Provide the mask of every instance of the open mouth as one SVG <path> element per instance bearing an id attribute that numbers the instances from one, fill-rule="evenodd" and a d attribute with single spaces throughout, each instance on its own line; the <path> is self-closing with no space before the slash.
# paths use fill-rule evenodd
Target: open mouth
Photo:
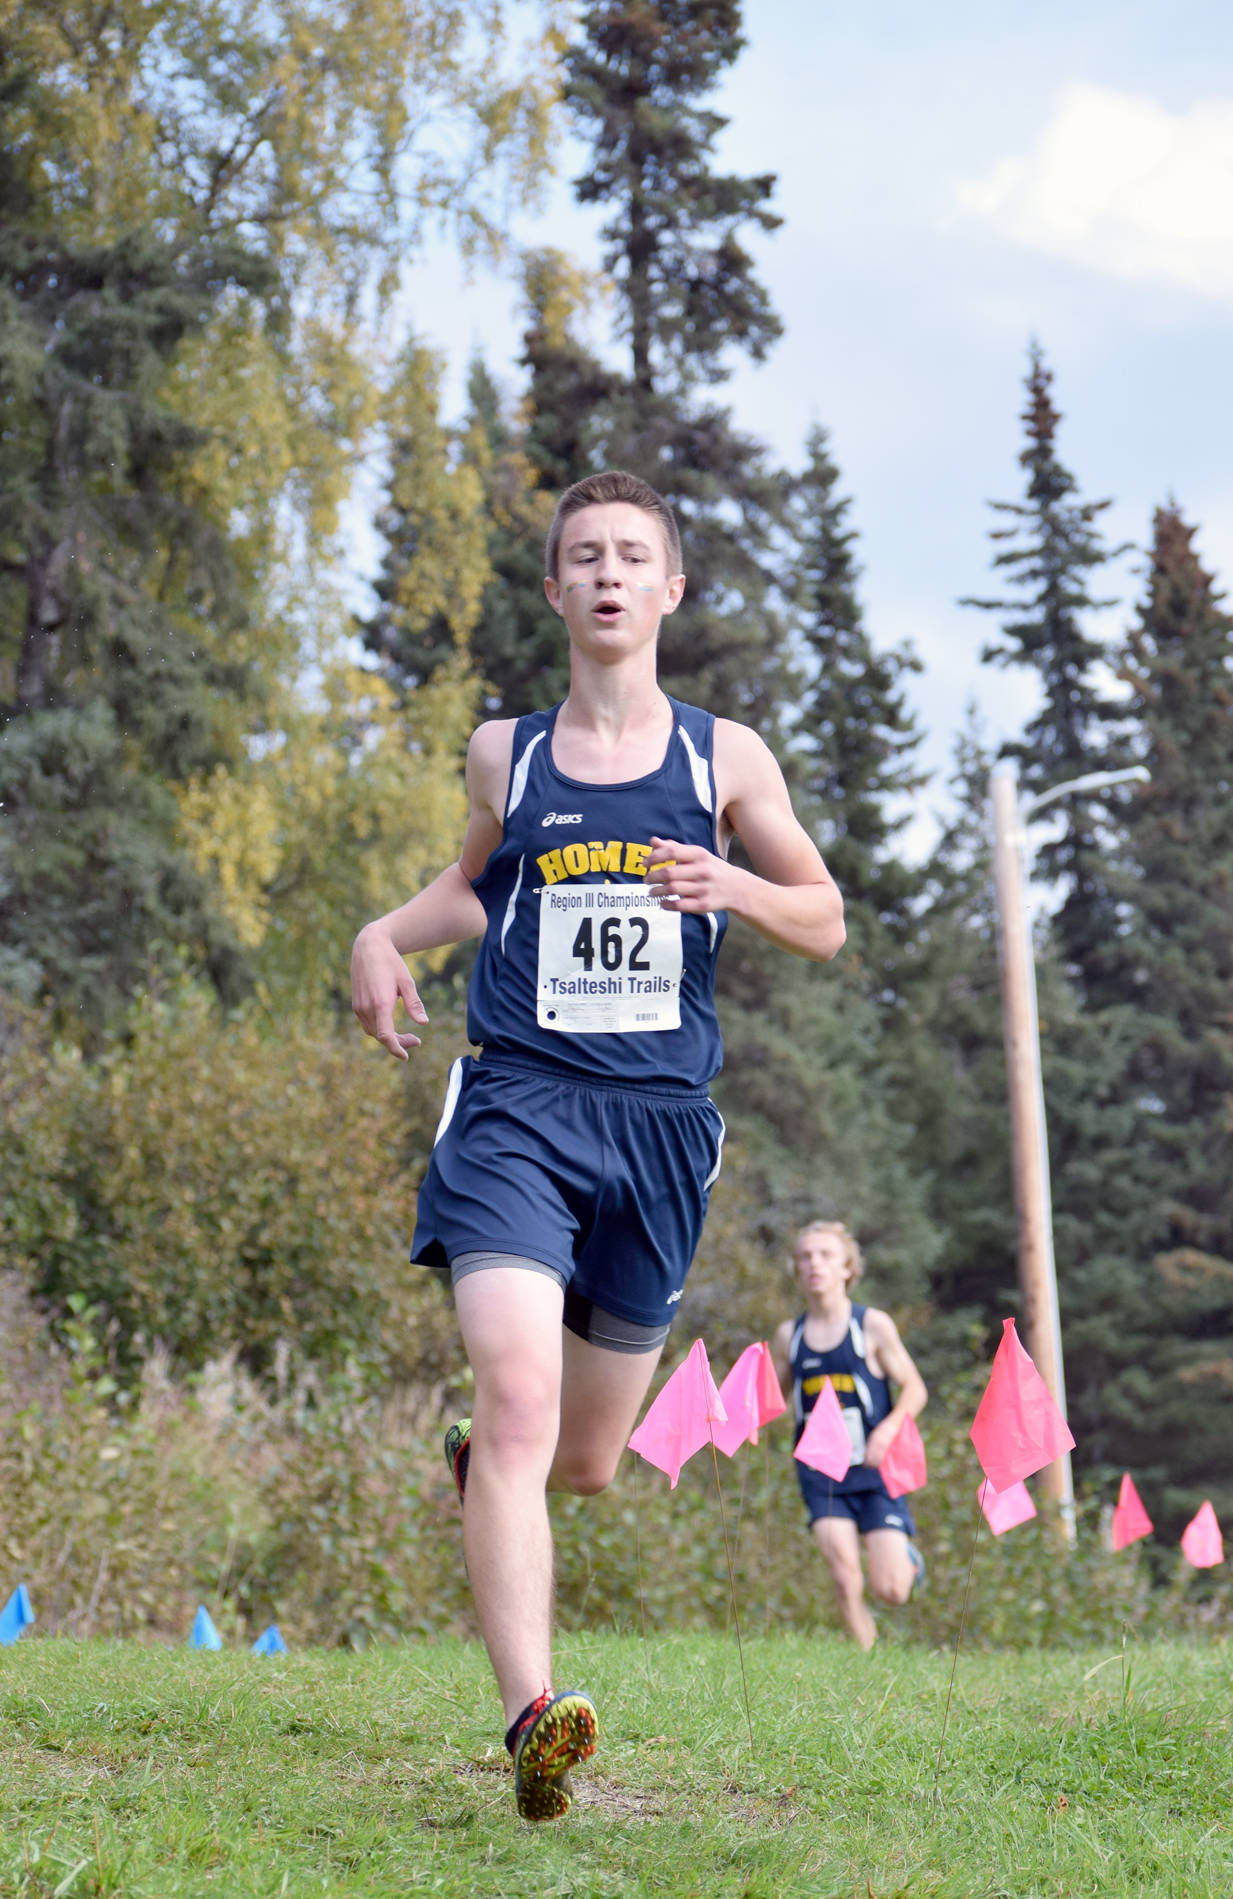
<path id="1" fill-rule="evenodd" d="M 609 600 L 599 603 L 594 610 L 596 616 L 606 619 L 612 619 L 619 616 L 624 610 L 622 604 L 616 601 Z"/>

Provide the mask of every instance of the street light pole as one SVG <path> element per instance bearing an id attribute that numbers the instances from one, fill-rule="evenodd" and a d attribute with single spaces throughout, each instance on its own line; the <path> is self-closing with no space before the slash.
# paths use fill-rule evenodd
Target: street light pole
<path id="1" fill-rule="evenodd" d="M 1063 1416 L 1067 1407 L 1054 1250 L 1048 1149 L 1041 1067 L 1034 954 L 1026 909 L 1024 856 L 1027 818 L 1060 796 L 1150 776 L 1142 766 L 1116 773 L 1094 773 L 1063 783 L 1021 807 L 1014 767 L 1006 761 L 994 766 L 989 787 L 993 824 L 993 857 L 1011 1133 L 1012 1171 L 1018 1230 L 1018 1266 L 1027 1348 Z M 1066 1454 L 1041 1472 L 1041 1490 L 1056 1504 L 1067 1541 L 1074 1542 L 1074 1495 L 1070 1456 Z"/>

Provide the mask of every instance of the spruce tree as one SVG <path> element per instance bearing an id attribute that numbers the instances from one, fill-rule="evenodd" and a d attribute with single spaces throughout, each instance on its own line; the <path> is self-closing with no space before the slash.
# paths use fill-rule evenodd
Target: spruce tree
<path id="1" fill-rule="evenodd" d="M 1113 1376 L 1104 1381 L 1105 1443 L 1162 1467 L 1168 1483 L 1166 1520 L 1177 1526 L 1210 1494 L 1219 1513 L 1233 1511 L 1227 1448 L 1233 1437 L 1233 1151 L 1229 1113 L 1233 1089 L 1233 722 L 1233 620 L 1194 547 L 1195 531 L 1174 503 L 1156 512 L 1146 595 L 1121 655 L 1121 675 L 1130 690 L 1129 717 L 1151 782 L 1133 790 L 1122 819 L 1124 845 L 1114 883 L 1121 925 L 1106 957 L 1110 1023 L 1120 1022 L 1125 1058 L 1124 1097 L 1136 1114 L 1133 1172 L 1146 1202 L 1122 1237 L 1136 1279 L 1126 1334 L 1103 1347 Z"/>
<path id="2" fill-rule="evenodd" d="M 484 685 L 484 710 L 489 717 L 517 716 L 563 697 L 569 685 L 568 643 L 543 593 L 543 548 L 557 493 L 603 463 L 599 444 L 603 413 L 621 379 L 603 367 L 576 336 L 576 321 L 585 286 L 557 252 L 531 253 L 525 265 L 527 324 L 521 361 L 529 376 L 525 396 L 514 409 L 480 356 L 471 363 L 463 423 L 448 433 L 451 454 L 460 467 L 473 471 L 482 489 L 490 575 L 469 644 L 471 660 Z M 387 543 L 374 588 L 380 605 L 358 630 L 400 690 L 413 690 L 456 653 L 456 636 L 447 614 L 408 612 L 407 581 L 421 549 L 419 465 L 423 447 L 403 404 L 403 426 L 394 428 L 390 443 L 391 480 L 377 524 Z"/>
<path id="3" fill-rule="evenodd" d="M 954 808 L 921 872 L 922 886 L 912 941 L 908 999 L 893 1030 L 897 1112 L 907 1131 L 904 1156 L 928 1183 L 926 1207 L 946 1239 L 931 1280 L 944 1334 L 975 1320 L 992 1323 L 1014 1309 L 1016 1294 L 1015 1220 L 1009 1162 L 1009 1134 L 996 923 L 993 899 L 987 787 L 991 762 L 985 735 L 972 705 L 955 742 L 950 786 Z"/>
<path id="4" fill-rule="evenodd" d="M 787 657 L 786 618 L 777 587 L 788 495 L 787 478 L 770 465 L 761 445 L 734 428 L 727 412 L 699 394 L 726 378 L 734 350 L 762 359 L 782 329 L 743 242 L 748 227 L 770 232 L 781 222 L 769 208 L 774 176 L 738 177 L 714 169 L 714 147 L 726 121 L 705 100 L 744 45 L 738 0 L 605 0 L 583 12 L 579 36 L 566 52 L 567 100 L 591 149 L 589 169 L 575 182 L 580 201 L 606 207 L 603 262 L 618 286 L 618 327 L 629 345 L 629 376 L 610 401 L 598 449 L 609 465 L 627 466 L 653 483 L 678 512 L 688 585 L 684 602 L 661 632 L 661 676 L 667 690 L 753 724 L 772 740 L 782 732 L 784 707 L 795 698 L 796 681 Z"/>
<path id="5" fill-rule="evenodd" d="M 964 604 L 1002 615 L 1001 640 L 985 648 L 984 660 L 1003 666 L 1024 666 L 1036 671 L 1044 702 L 1027 724 L 1022 741 L 1005 746 L 1004 754 L 1020 761 L 1022 790 L 1034 795 L 1111 762 L 1108 729 L 1119 709 L 1097 682 L 1094 672 L 1106 649 L 1085 625 L 1091 613 L 1117 603 L 1092 595 L 1093 576 L 1125 548 L 1108 548 L 1099 523 L 1111 500 L 1081 500 L 1075 478 L 1059 458 L 1056 439 L 1061 417 L 1052 400 L 1052 376 L 1038 344 L 1031 344 L 1023 418 L 1026 441 L 1019 460 L 1028 477 L 1022 501 L 990 503 L 1004 524 L 989 532 L 996 549 L 992 565 L 1014 591 L 1007 597 L 965 599 Z M 1042 845 L 1037 858 L 1042 877 L 1061 886 L 1064 894 L 1054 927 L 1066 964 L 1084 985 L 1113 922 L 1105 872 L 1106 839 L 1101 835 L 1101 799 L 1076 795 L 1060 803 L 1061 836 Z"/>
<path id="6" fill-rule="evenodd" d="M 796 548 L 795 573 L 799 634 L 808 655 L 808 680 L 800 703 L 801 749 L 792 762 L 794 774 L 817 811 L 819 838 L 827 864 L 844 894 L 849 954 L 860 958 L 873 994 L 881 995 L 898 984 L 924 874 L 896 854 L 896 843 L 912 815 L 910 801 L 927 782 L 915 759 L 922 736 L 905 696 L 904 681 L 921 663 L 906 647 L 878 652 L 867 631 L 858 594 L 857 533 L 848 523 L 851 501 L 838 495 L 839 471 L 830 454 L 826 430 L 815 426 L 807 439 L 807 464 L 795 486 Z"/>
<path id="7" fill-rule="evenodd" d="M 631 346 L 633 388 L 643 401 L 664 390 L 723 379 L 725 356 L 734 345 L 760 361 L 782 330 L 740 239 L 747 224 L 769 231 L 782 222 L 767 206 L 775 183 L 771 174 L 748 178 L 719 174 L 711 168 L 715 142 L 727 121 L 701 103 L 744 47 L 739 0 L 602 0 L 582 14 L 581 36 L 566 52 L 567 100 L 592 138 L 591 165 L 575 186 L 579 200 L 606 208 L 604 267 L 614 276 L 621 294 L 621 326 Z"/>
<path id="8" fill-rule="evenodd" d="M 234 289 L 260 286 L 265 269 L 235 248 L 173 247 L 152 231 L 106 246 L 62 241 L 19 151 L 0 164 L 0 509 L 0 805 L 0 936 L 6 980 L 27 997 L 52 999 L 64 1018 L 95 1027 L 114 1014 L 149 969 L 187 952 L 229 996 L 244 982 L 242 955 L 178 838 L 175 783 L 228 757 L 239 739 L 228 707 L 259 713 L 262 677 L 244 638 L 250 604 L 225 531 L 195 499 L 188 469 L 205 436 L 168 407 L 162 387 L 174 354 Z"/>

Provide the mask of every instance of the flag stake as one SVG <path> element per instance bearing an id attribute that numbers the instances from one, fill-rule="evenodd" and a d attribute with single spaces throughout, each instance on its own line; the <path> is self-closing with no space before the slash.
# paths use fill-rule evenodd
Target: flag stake
<path id="1" fill-rule="evenodd" d="M 739 1555 L 740 1539 L 743 1520 L 746 1486 L 746 1465 L 742 1461 L 741 1472 L 741 1482 L 736 1523 L 733 1535 L 733 1544 L 734 1558 Z M 726 1640 L 731 1621 L 734 1599 L 731 1588 L 725 1630 Z"/>
<path id="2" fill-rule="evenodd" d="M 936 1808 L 945 1739 L 960 1647 L 965 1625 L 975 1558 L 983 1514 L 978 1491 L 977 1514 L 956 1642 L 943 1719 L 932 1796 L 932 1807 Z"/>
<path id="3" fill-rule="evenodd" d="M 771 1554 L 770 1503 L 771 1473 L 769 1437 L 764 1436 L 764 1521 L 765 1543 L 765 1585 L 764 1589 L 765 1633 L 770 1636 L 770 1594 L 772 1570 Z"/>
<path id="4" fill-rule="evenodd" d="M 754 1740 L 739 1618 L 736 1602 L 735 1582 L 732 1558 L 727 1531 L 726 1516 L 718 1463 L 718 1456 L 712 1429 L 711 1434 L 711 1444 L 720 1511 L 722 1530 L 729 1577 L 729 1604 L 735 1629 L 751 1754 L 756 1752 Z"/>
<path id="5" fill-rule="evenodd" d="M 643 1577 L 640 1544 L 640 1495 L 638 1471 L 639 1460 L 636 1453 L 633 1460 L 634 1482 L 635 1537 L 640 1616 L 642 1644 L 649 1688 L 653 1689 L 654 1684 L 650 1668 L 649 1649 L 647 1639 Z"/>

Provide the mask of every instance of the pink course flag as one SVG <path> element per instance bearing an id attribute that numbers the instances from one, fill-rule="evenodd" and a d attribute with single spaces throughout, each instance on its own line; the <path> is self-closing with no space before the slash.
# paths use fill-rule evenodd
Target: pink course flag
<path id="1" fill-rule="evenodd" d="M 727 1414 L 726 1422 L 715 1427 L 714 1437 L 717 1447 L 730 1457 L 747 1441 L 757 1445 L 759 1428 L 782 1414 L 786 1408 L 768 1345 L 764 1341 L 747 1346 L 720 1387 L 719 1398 Z"/>
<path id="2" fill-rule="evenodd" d="M 847 1473 L 851 1463 L 851 1440 L 843 1420 L 842 1409 L 829 1377 L 824 1380 L 822 1388 L 806 1420 L 805 1428 L 793 1454 L 798 1460 L 836 1481 L 840 1481 Z"/>
<path id="3" fill-rule="evenodd" d="M 1007 1318 L 993 1364 L 990 1378 L 969 1433 L 981 1465 L 994 1489 L 1003 1493 L 1073 1448 L 1076 1442 L 1044 1381 L 1016 1334 L 1014 1318 Z"/>
<path id="4" fill-rule="evenodd" d="M 978 1495 L 982 1510 L 994 1535 L 999 1535 L 1035 1517 L 1038 1513 L 1030 1494 L 1022 1481 L 1017 1482 L 1004 1491 L 998 1493 L 986 1478 L 979 1488 Z"/>
<path id="5" fill-rule="evenodd" d="M 682 1465 L 711 1439 L 713 1426 L 726 1422 L 726 1413 L 711 1374 L 705 1346 L 699 1338 L 665 1384 L 629 1441 L 629 1447 L 669 1476 L 672 1489 L 677 1486 Z"/>
<path id="6" fill-rule="evenodd" d="M 1223 1562 L 1224 1556 L 1223 1539 L 1211 1501 L 1205 1501 L 1181 1536 L 1181 1548 L 1188 1562 L 1195 1568 L 1213 1567 Z"/>
<path id="7" fill-rule="evenodd" d="M 1153 1525 L 1139 1497 L 1129 1472 L 1123 1474 L 1111 1527 L 1113 1551 L 1119 1551 L 1135 1541 L 1152 1533 Z"/>
<path id="8" fill-rule="evenodd" d="M 895 1498 L 923 1487 L 927 1481 L 927 1465 L 924 1446 L 914 1419 L 907 1415 L 902 1422 L 878 1469 L 890 1497 Z"/>

